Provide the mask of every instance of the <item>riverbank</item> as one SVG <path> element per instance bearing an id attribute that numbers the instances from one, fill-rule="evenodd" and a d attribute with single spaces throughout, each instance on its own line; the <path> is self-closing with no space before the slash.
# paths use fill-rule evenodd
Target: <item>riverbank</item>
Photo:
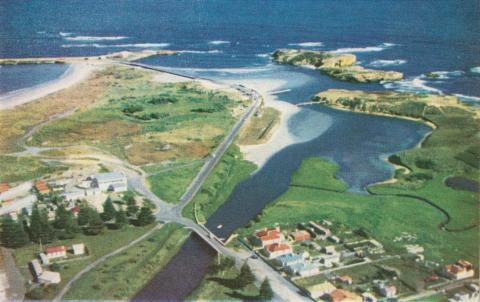
<path id="1" fill-rule="evenodd" d="M 259 170 L 267 162 L 269 158 L 282 149 L 292 144 L 297 142 L 294 135 L 290 133 L 288 126 L 288 122 L 291 117 L 300 111 L 300 108 L 292 104 L 280 100 L 270 92 L 281 89 L 285 82 L 281 80 L 249 79 L 251 80 L 241 80 L 242 84 L 256 90 L 262 95 L 264 102 L 264 107 L 276 109 L 280 114 L 279 121 L 270 131 L 270 138 L 262 144 L 254 145 L 241 145 L 239 150 L 244 154 L 244 158 L 256 164 Z"/>

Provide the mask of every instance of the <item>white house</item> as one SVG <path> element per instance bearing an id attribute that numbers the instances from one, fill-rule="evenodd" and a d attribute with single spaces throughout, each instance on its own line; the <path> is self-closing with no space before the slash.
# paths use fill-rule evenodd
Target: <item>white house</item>
<path id="1" fill-rule="evenodd" d="M 322 263 L 327 267 L 332 267 L 334 263 L 339 263 L 340 261 L 340 254 L 336 253 L 333 254 L 323 255 L 320 257 Z"/>
<path id="2" fill-rule="evenodd" d="M 51 271 L 45 271 L 38 277 L 38 281 L 41 283 L 50 284 L 57 284 L 61 282 L 61 280 L 60 273 Z"/>
<path id="3" fill-rule="evenodd" d="M 47 257 L 45 253 L 40 253 L 39 255 L 40 261 L 41 261 L 43 265 L 48 265 L 49 263 L 49 258 Z"/>
<path id="4" fill-rule="evenodd" d="M 127 191 L 128 185 L 126 175 L 122 172 L 111 172 L 107 173 L 100 173 L 95 175 L 91 177 L 92 181 L 92 185 L 99 188 L 103 191 L 107 191 L 122 192 Z"/>
<path id="5" fill-rule="evenodd" d="M 81 255 L 85 254 L 85 245 L 82 243 L 78 243 L 80 244 L 73 244 L 72 246 L 73 254 L 76 255 Z"/>
<path id="6" fill-rule="evenodd" d="M 49 247 L 45 249 L 45 253 L 47 257 L 49 260 L 59 258 L 66 258 L 67 255 L 66 254 L 67 250 L 65 246 L 63 245 L 59 246 Z"/>

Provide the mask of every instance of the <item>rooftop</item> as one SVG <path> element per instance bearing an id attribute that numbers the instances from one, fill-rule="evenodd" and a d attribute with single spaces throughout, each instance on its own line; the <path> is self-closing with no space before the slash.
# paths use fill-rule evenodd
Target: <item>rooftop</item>
<path id="1" fill-rule="evenodd" d="M 100 173 L 95 175 L 94 178 L 99 182 L 105 182 L 122 180 L 126 177 L 125 176 L 123 173 L 119 172 L 109 172 L 107 173 Z"/>
<path id="2" fill-rule="evenodd" d="M 48 247 L 45 249 L 45 251 L 48 255 L 50 253 L 55 253 L 59 252 L 66 251 L 66 247 L 63 245 L 60 246 Z"/>

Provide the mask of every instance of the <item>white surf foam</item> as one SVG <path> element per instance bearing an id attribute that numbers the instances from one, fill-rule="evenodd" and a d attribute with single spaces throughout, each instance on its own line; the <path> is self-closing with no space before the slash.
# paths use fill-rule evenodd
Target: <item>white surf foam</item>
<path id="1" fill-rule="evenodd" d="M 480 97 L 464 95 L 462 94 L 453 94 L 456 96 L 461 100 L 468 103 L 473 103 L 480 104 Z"/>
<path id="2" fill-rule="evenodd" d="M 179 53 L 183 53 L 198 54 L 214 54 L 223 53 L 223 51 L 219 50 L 210 50 L 206 51 L 196 50 L 182 50 L 178 51 L 175 52 Z"/>
<path id="3" fill-rule="evenodd" d="M 403 80 L 396 81 L 392 82 L 380 82 L 385 88 L 394 90 L 402 92 L 425 93 L 433 93 L 442 95 L 443 93 L 441 90 L 427 85 L 427 81 L 425 80 L 423 75 L 414 77 Z"/>
<path id="4" fill-rule="evenodd" d="M 477 73 L 480 74 L 480 66 L 476 66 L 478 67 L 473 67 L 469 70 L 473 73 Z"/>
<path id="5" fill-rule="evenodd" d="M 368 52 L 379 52 L 397 45 L 398 44 L 388 43 L 382 43 L 382 44 L 375 46 L 371 46 L 360 48 L 340 48 L 336 50 L 330 51 L 332 53 L 349 53 Z"/>
<path id="6" fill-rule="evenodd" d="M 63 37 L 67 37 L 73 35 L 73 33 L 67 32 L 59 32 L 59 35 Z"/>
<path id="7" fill-rule="evenodd" d="M 212 40 L 214 41 L 209 41 L 208 44 L 216 45 L 229 44 L 230 44 L 230 41 L 218 40 Z"/>
<path id="8" fill-rule="evenodd" d="M 408 61 L 401 59 L 398 59 L 394 60 L 375 60 L 369 63 L 369 66 L 376 67 L 395 66 L 402 65 L 406 63 Z"/>
<path id="9" fill-rule="evenodd" d="M 104 48 L 161 48 L 166 47 L 170 45 L 169 43 L 147 43 L 125 44 L 106 44 L 91 43 L 87 44 L 63 44 L 62 47 L 65 48 L 80 48 L 85 47 Z"/>
<path id="10" fill-rule="evenodd" d="M 70 41 L 112 41 L 123 40 L 129 38 L 126 36 L 78 36 L 70 37 L 72 36 L 67 36 L 63 39 Z"/>
<path id="11" fill-rule="evenodd" d="M 432 76 L 433 74 L 433 79 L 440 79 L 442 80 L 449 79 L 452 77 L 457 77 L 461 76 L 465 74 L 465 72 L 461 71 L 435 71 L 430 73 Z"/>
<path id="12" fill-rule="evenodd" d="M 300 43 L 291 43 L 287 45 L 292 46 L 297 46 L 309 48 L 310 47 L 322 47 L 324 44 L 321 42 L 304 42 Z"/>
<path id="13" fill-rule="evenodd" d="M 271 54 L 269 53 L 265 53 L 263 54 L 256 54 L 257 57 L 265 58 L 270 57 Z"/>

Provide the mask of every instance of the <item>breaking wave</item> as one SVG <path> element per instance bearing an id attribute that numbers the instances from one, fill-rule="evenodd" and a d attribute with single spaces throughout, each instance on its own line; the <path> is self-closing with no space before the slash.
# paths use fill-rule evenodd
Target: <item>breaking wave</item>
<path id="1" fill-rule="evenodd" d="M 395 66 L 402 65 L 406 63 L 408 61 L 400 59 L 395 59 L 397 60 L 375 60 L 369 63 L 369 66 L 376 67 Z"/>
<path id="2" fill-rule="evenodd" d="M 76 36 L 72 37 L 70 36 L 64 36 L 64 39 L 70 41 L 112 41 L 123 40 L 129 38 L 126 36 Z"/>
<path id="3" fill-rule="evenodd" d="M 397 45 L 398 44 L 388 43 L 382 43 L 382 44 L 375 46 L 371 46 L 360 48 L 340 48 L 336 50 L 330 51 L 332 53 L 349 53 L 368 52 L 379 52 Z"/>
<path id="4" fill-rule="evenodd" d="M 390 89 L 402 92 L 425 93 L 433 93 L 442 95 L 443 93 L 441 90 L 427 85 L 424 74 L 420 76 L 414 77 L 403 80 L 396 81 L 392 82 L 380 82 L 386 89 Z"/>
<path id="5" fill-rule="evenodd" d="M 199 54 L 212 54 L 223 53 L 223 51 L 219 50 L 210 50 L 206 51 L 196 50 L 180 50 L 175 52 L 180 53 Z"/>
<path id="6" fill-rule="evenodd" d="M 453 94 L 456 96 L 462 101 L 466 103 L 472 103 L 470 104 L 480 105 L 480 97 L 464 95 L 462 94 Z"/>
<path id="7" fill-rule="evenodd" d="M 287 45 L 292 46 L 308 47 L 322 47 L 324 44 L 321 42 L 303 42 L 301 43 L 291 43 Z"/>
<path id="8" fill-rule="evenodd" d="M 476 66 L 478 67 L 473 67 L 469 70 L 473 73 L 475 73 L 480 74 L 480 66 Z"/>
<path id="9" fill-rule="evenodd" d="M 216 45 L 229 44 L 230 44 L 230 41 L 218 40 L 212 40 L 214 41 L 209 41 L 208 44 Z"/>
<path id="10" fill-rule="evenodd" d="M 161 48 L 166 47 L 170 45 L 169 43 L 147 43 L 125 44 L 106 44 L 91 43 L 87 44 L 65 44 L 61 46 L 64 48 L 80 48 L 85 47 L 104 48 Z"/>
<path id="11" fill-rule="evenodd" d="M 437 79 L 444 80 L 449 79 L 452 77 L 456 77 L 461 76 L 465 74 L 465 72 L 461 71 L 435 71 L 428 74 L 430 75 L 429 77 L 433 79 Z"/>

